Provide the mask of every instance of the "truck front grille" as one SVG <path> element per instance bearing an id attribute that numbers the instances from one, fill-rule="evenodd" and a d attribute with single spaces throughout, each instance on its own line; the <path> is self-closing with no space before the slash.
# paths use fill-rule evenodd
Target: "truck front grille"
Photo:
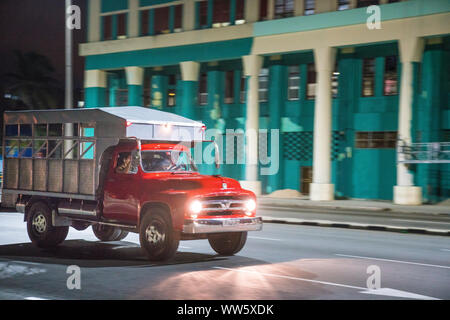
<path id="1" fill-rule="evenodd" d="M 246 210 L 245 205 L 246 200 L 244 200 L 241 198 L 234 198 L 228 197 L 226 198 L 222 197 L 213 199 L 210 198 L 207 200 L 202 201 L 203 206 L 202 213 L 208 215 L 212 216 L 217 215 L 230 215 L 238 211 L 242 212 Z"/>

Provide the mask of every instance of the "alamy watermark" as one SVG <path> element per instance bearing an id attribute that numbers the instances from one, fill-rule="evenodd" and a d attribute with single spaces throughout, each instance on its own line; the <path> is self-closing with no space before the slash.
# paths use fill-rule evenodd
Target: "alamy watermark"
<path id="1" fill-rule="evenodd" d="M 81 269 L 79 266 L 75 265 L 71 265 L 67 267 L 66 273 L 71 275 L 67 278 L 66 285 L 69 290 L 81 290 Z"/>
<path id="2" fill-rule="evenodd" d="M 377 290 L 381 288 L 381 270 L 379 266 L 375 265 L 371 265 L 367 267 L 366 273 L 371 275 L 367 278 L 366 285 L 369 290 Z"/>
<path id="3" fill-rule="evenodd" d="M 381 29 L 381 10 L 379 6 L 377 5 L 372 5 L 367 7 L 366 12 L 369 16 L 366 21 L 366 25 L 369 30 L 380 29 Z"/>
<path id="4" fill-rule="evenodd" d="M 80 30 L 81 28 L 81 10 L 79 6 L 75 5 L 71 5 L 66 8 L 66 28 L 70 29 L 71 30 L 75 29 Z"/>

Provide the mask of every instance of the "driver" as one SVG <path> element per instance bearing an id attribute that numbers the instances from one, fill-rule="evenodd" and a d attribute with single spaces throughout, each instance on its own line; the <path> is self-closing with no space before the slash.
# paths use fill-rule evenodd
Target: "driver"
<path id="1" fill-rule="evenodd" d="M 127 173 L 130 171 L 131 163 L 131 153 L 129 153 L 120 158 L 119 156 L 118 163 L 118 164 L 116 168 L 116 172 L 119 173 Z"/>

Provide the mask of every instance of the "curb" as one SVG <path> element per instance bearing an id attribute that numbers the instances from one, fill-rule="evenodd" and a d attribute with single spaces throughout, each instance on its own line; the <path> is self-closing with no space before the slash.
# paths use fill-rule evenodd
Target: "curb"
<path id="1" fill-rule="evenodd" d="M 274 208 L 276 207 L 286 209 L 314 209 L 318 210 L 323 209 L 331 209 L 341 211 L 359 211 L 382 212 L 393 212 L 402 214 L 421 215 L 430 216 L 428 215 L 439 216 L 445 216 L 450 217 L 450 212 L 427 212 L 427 213 L 416 211 L 409 211 L 401 210 L 401 208 L 371 207 L 361 206 L 357 206 L 345 207 L 327 204 L 313 205 L 295 204 L 297 203 L 289 204 L 277 202 L 271 202 L 269 203 L 259 203 L 259 208 L 263 209 L 266 208 Z"/>
<path id="2" fill-rule="evenodd" d="M 356 223 L 342 222 L 323 220 L 308 220 L 293 218 L 282 218 L 282 219 L 274 217 L 262 216 L 263 222 L 268 223 L 288 224 L 295 225 L 302 225 L 324 227 L 346 228 L 351 229 L 360 229 L 376 231 L 387 231 L 392 232 L 411 233 L 424 234 L 446 236 L 450 236 L 450 230 L 444 230 L 425 228 L 414 228 L 388 225 L 370 224 Z"/>

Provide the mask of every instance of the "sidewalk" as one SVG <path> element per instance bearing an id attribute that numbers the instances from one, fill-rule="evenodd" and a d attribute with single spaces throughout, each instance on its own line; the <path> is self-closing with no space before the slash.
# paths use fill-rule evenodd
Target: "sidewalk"
<path id="1" fill-rule="evenodd" d="M 258 199 L 258 213 L 265 222 L 284 223 L 364 229 L 423 233 L 445 235 L 450 235 L 450 205 L 432 205 L 408 206 L 396 205 L 388 201 L 379 201 L 355 199 L 347 200 L 321 201 L 312 201 L 306 196 L 286 198 L 280 198 L 261 195 Z"/>

